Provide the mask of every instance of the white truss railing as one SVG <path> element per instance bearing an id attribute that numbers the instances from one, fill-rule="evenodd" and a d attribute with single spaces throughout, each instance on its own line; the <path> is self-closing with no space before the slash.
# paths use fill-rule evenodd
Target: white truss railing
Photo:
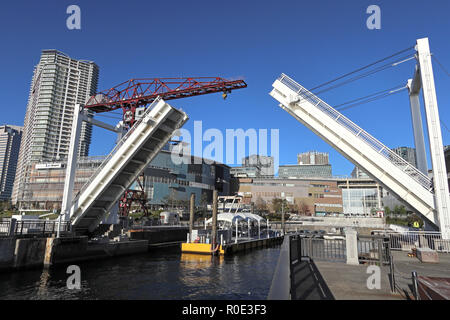
<path id="1" fill-rule="evenodd" d="M 308 101 L 321 111 L 340 125 L 344 127 L 356 137 L 368 145 L 416 181 L 427 190 L 430 190 L 432 184 L 430 178 L 425 175 L 416 168 L 364 130 L 358 126 L 342 114 L 336 110 L 285 74 L 281 74 L 278 80 L 290 89 L 296 92 L 300 98 Z"/>

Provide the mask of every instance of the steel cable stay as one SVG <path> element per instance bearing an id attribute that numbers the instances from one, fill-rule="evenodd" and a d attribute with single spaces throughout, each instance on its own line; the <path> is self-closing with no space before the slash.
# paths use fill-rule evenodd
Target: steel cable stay
<path id="1" fill-rule="evenodd" d="M 335 109 L 339 111 L 345 110 L 361 105 L 381 99 L 400 92 L 408 88 L 407 87 L 406 85 L 401 85 L 392 88 L 377 92 L 367 96 L 356 99 L 334 106 Z"/>
<path id="2" fill-rule="evenodd" d="M 404 56 L 401 58 L 392 62 L 385 64 L 374 69 L 366 72 L 357 76 L 351 78 L 342 82 L 336 84 L 332 86 L 328 87 L 316 92 L 312 92 L 313 89 L 309 90 L 308 91 L 303 97 L 308 98 L 328 91 L 342 86 L 369 76 L 376 73 L 380 72 L 399 65 L 408 61 L 415 59 L 415 55 L 407 55 L 409 56 Z"/>
<path id="3" fill-rule="evenodd" d="M 395 67 L 410 60 L 415 59 L 415 56 L 408 55 L 401 58 L 400 59 L 390 63 L 381 66 L 362 74 L 332 86 L 324 89 L 318 92 L 315 92 L 316 95 L 330 90 L 347 84 L 361 79 L 369 76 L 376 73 L 386 70 L 390 68 Z"/>
<path id="4" fill-rule="evenodd" d="M 356 73 L 368 68 L 369 68 L 377 64 L 390 59 L 394 57 L 410 50 L 414 49 L 414 47 L 410 47 L 400 51 L 389 56 L 376 61 L 372 63 L 345 74 L 332 80 L 326 82 L 315 87 L 310 89 L 309 91 L 313 91 L 317 89 L 337 81 Z"/>
<path id="5" fill-rule="evenodd" d="M 450 77 L 450 73 L 447 70 L 439 60 L 433 52 L 431 55 L 433 60 L 434 59 L 437 63 L 438 65 L 446 75 Z M 448 133 L 450 130 L 445 123 L 441 120 L 440 121 L 442 125 Z"/>
<path id="6" fill-rule="evenodd" d="M 440 121 L 442 125 L 443 125 L 447 132 L 450 132 L 449 128 L 447 127 L 445 123 L 441 120 Z"/>
<path id="7" fill-rule="evenodd" d="M 432 58 L 436 61 L 439 66 L 443 71 L 446 75 L 450 77 L 450 74 L 440 61 L 438 60 L 434 53 L 432 53 Z"/>

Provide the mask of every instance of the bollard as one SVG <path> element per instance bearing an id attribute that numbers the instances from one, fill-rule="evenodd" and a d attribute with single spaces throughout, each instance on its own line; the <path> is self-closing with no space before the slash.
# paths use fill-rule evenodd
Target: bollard
<path id="1" fill-rule="evenodd" d="M 9 230 L 9 234 L 7 234 L 11 237 L 13 237 L 15 235 L 15 231 L 17 223 L 17 220 L 13 218 L 10 221 Z"/>
<path id="2" fill-rule="evenodd" d="M 391 286 L 391 293 L 395 293 L 396 289 L 395 276 L 394 271 L 395 273 L 393 259 L 392 255 L 390 255 L 390 268 Z"/>
<path id="3" fill-rule="evenodd" d="M 414 271 L 412 273 L 412 279 L 414 291 L 414 294 L 415 300 L 421 300 L 420 297 L 418 290 L 418 284 L 417 273 L 418 272 Z"/>
<path id="4" fill-rule="evenodd" d="M 213 206 L 212 211 L 213 209 L 212 216 L 212 223 L 211 242 L 211 247 L 213 251 L 217 243 L 217 221 L 218 201 L 218 192 L 219 191 L 215 190 L 213 192 Z"/>
<path id="5" fill-rule="evenodd" d="M 190 210 L 189 229 L 189 234 L 190 236 L 188 240 L 189 243 L 192 243 L 192 233 L 194 221 L 194 217 L 195 211 L 194 213 L 195 205 L 195 194 L 193 193 L 191 193 L 190 202 Z"/>

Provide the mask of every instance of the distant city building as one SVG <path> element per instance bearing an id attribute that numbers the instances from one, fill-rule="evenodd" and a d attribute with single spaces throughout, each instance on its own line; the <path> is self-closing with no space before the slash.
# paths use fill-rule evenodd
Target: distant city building
<path id="1" fill-rule="evenodd" d="M 328 153 L 313 151 L 302 153 L 297 155 L 297 165 L 280 165 L 279 167 L 278 174 L 279 178 L 286 179 L 318 178 L 332 178 L 332 168 L 329 162 L 329 157 Z"/>
<path id="2" fill-rule="evenodd" d="M 272 201 L 274 198 L 285 199 L 290 206 L 290 209 L 294 209 L 303 215 L 366 216 L 379 216 L 377 212 L 383 208 L 383 195 L 385 195 L 384 189 L 375 181 L 371 179 L 338 178 L 322 179 L 289 179 L 277 178 L 269 179 L 247 178 L 240 178 L 232 185 L 232 193 L 235 193 L 243 197 L 244 203 L 254 203 L 256 207 L 264 206 L 270 211 Z"/>
<path id="3" fill-rule="evenodd" d="M 242 159 L 242 166 L 245 167 L 255 167 L 259 170 L 258 171 L 259 176 L 273 177 L 274 173 L 274 157 L 270 156 L 256 155 L 251 155 Z"/>
<path id="4" fill-rule="evenodd" d="M 39 62 L 35 67 L 29 94 L 27 109 L 24 121 L 24 129 L 12 199 L 14 204 L 24 195 L 23 191 L 29 177 L 27 170 L 31 169 L 33 163 L 44 162 L 65 161 L 68 155 L 69 150 L 72 122 L 76 104 L 84 104 L 88 98 L 96 93 L 98 80 L 99 68 L 94 62 L 90 61 L 72 59 L 65 54 L 56 50 L 43 50 Z M 92 125 L 84 122 L 81 129 L 79 152 L 79 156 L 83 157 L 88 155 L 92 132 Z"/>
<path id="5" fill-rule="evenodd" d="M 21 141 L 23 129 L 23 127 L 8 125 L 0 126 L 0 200 L 7 200 L 11 198 L 12 191 L 15 177 Z"/>
<path id="6" fill-rule="evenodd" d="M 308 152 L 302 153 L 297 155 L 297 161 L 298 165 L 328 165 L 329 163 L 329 154 L 327 153 L 320 152 L 314 151 L 310 151 Z"/>
<path id="7" fill-rule="evenodd" d="M 207 164 L 202 161 L 196 161 L 192 158 L 189 165 L 187 160 L 180 164 L 174 164 L 171 157 L 171 152 L 167 150 L 161 150 L 144 171 L 145 181 L 144 189 L 148 205 L 158 208 L 160 206 L 168 206 L 184 201 L 188 201 L 191 193 L 195 194 L 196 205 L 202 205 L 202 199 L 211 202 L 213 190 L 217 189 L 220 195 L 229 195 L 230 189 L 230 168 L 223 164 L 217 163 Z M 24 196 L 19 199 L 19 204 L 22 209 L 40 209 L 47 210 L 60 209 L 62 201 L 64 184 L 66 174 L 65 170 L 66 162 L 52 162 L 50 163 L 40 163 L 32 164 L 29 180 L 24 189 Z M 100 156 L 96 157 L 79 157 L 75 178 L 74 193 L 75 195 L 102 163 L 105 157 Z M 138 189 L 135 184 L 131 189 Z"/>
<path id="8" fill-rule="evenodd" d="M 233 176 L 238 178 L 239 176 L 240 178 L 247 177 L 252 177 L 250 178 L 258 177 L 260 172 L 257 167 L 244 167 L 240 166 L 242 167 L 231 167 L 230 170 L 230 174 Z"/>
<path id="9" fill-rule="evenodd" d="M 355 166 L 351 174 L 351 177 L 354 178 L 370 178 L 364 171 L 357 166 Z"/>
<path id="10" fill-rule="evenodd" d="M 281 178 L 291 179 L 312 178 L 332 178 L 332 168 L 330 164 L 323 164 L 321 165 L 280 165 L 279 167 L 278 176 Z"/>
<path id="11" fill-rule="evenodd" d="M 269 178 L 274 176 L 274 158 L 270 156 L 252 155 L 242 159 L 242 166 L 230 168 L 230 173 L 235 177 L 267 177 Z"/>
<path id="12" fill-rule="evenodd" d="M 271 203 L 274 198 L 284 199 L 297 211 L 304 215 L 313 215 L 317 212 L 328 213 L 342 213 L 343 211 L 341 190 L 337 187 L 337 182 L 333 181 L 298 179 L 293 180 L 280 178 L 264 179 L 254 179 L 244 178 L 239 180 L 235 187 L 234 185 L 232 190 L 244 198 L 244 203 L 254 203 L 258 206 L 260 202 L 266 205 L 268 210 L 271 210 Z"/>
<path id="13" fill-rule="evenodd" d="M 416 156 L 416 152 L 415 148 L 405 147 L 398 147 L 391 150 L 394 152 L 404 159 L 405 160 L 417 168 Z"/>

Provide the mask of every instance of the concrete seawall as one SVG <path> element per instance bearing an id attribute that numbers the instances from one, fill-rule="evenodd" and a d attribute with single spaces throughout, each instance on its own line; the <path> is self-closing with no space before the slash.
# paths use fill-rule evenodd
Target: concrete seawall
<path id="1" fill-rule="evenodd" d="M 154 244 L 171 242 L 180 241 L 185 241 L 188 233 L 189 228 L 183 227 L 153 227 L 146 229 L 140 229 L 128 231 L 128 235 L 130 239 L 137 240 L 147 240 L 149 245 Z"/>
<path id="2" fill-rule="evenodd" d="M 106 238 L 98 241 L 89 241 L 88 237 L 84 236 L 53 238 L 40 237 L 16 238 L 11 237 L 5 238 L 0 238 L 0 271 L 11 270 L 17 270 L 27 268 L 36 268 L 61 264 L 74 263 L 82 261 L 109 258 L 119 256 L 149 252 L 151 245 L 157 245 L 172 244 L 186 240 L 188 228 L 184 227 L 153 227 L 148 229 L 128 231 L 129 240 L 121 241 L 112 241 Z"/>
<path id="3" fill-rule="evenodd" d="M 6 269 L 11 267 L 14 265 L 15 249 L 16 239 L 10 238 L 3 238 L 5 239 L 0 239 L 0 270 L 2 269 Z"/>
<path id="4" fill-rule="evenodd" d="M 67 238 L 53 239 L 52 253 L 47 252 L 49 257 L 45 260 L 45 265 L 53 265 L 90 260 L 101 259 L 118 256 L 147 252 L 148 242 L 143 240 L 116 242 L 92 243 L 89 242 L 87 237 L 77 237 L 73 238 Z"/>
<path id="5" fill-rule="evenodd" d="M 227 244 L 223 246 L 225 256 L 226 255 L 230 255 L 238 252 L 252 250 L 258 248 L 266 247 L 283 243 L 284 236 L 279 237 L 260 239 L 254 239 L 247 241 L 242 241 L 237 243 L 233 243 Z"/>
<path id="6" fill-rule="evenodd" d="M 36 268 L 46 266 L 90 260 L 147 252 L 148 248 L 148 241 L 144 240 L 135 240 L 119 242 L 89 243 L 87 237 L 73 237 L 69 238 L 24 238 L 20 239 L 12 238 L 6 238 L 0 239 L 0 271 L 16 270 L 30 268 Z"/>
<path id="7" fill-rule="evenodd" d="M 21 239 L 9 238 L 0 239 L 0 271 L 2 270 L 21 269 L 26 268 L 39 267 L 43 265 L 46 247 L 47 238 L 25 238 Z"/>

